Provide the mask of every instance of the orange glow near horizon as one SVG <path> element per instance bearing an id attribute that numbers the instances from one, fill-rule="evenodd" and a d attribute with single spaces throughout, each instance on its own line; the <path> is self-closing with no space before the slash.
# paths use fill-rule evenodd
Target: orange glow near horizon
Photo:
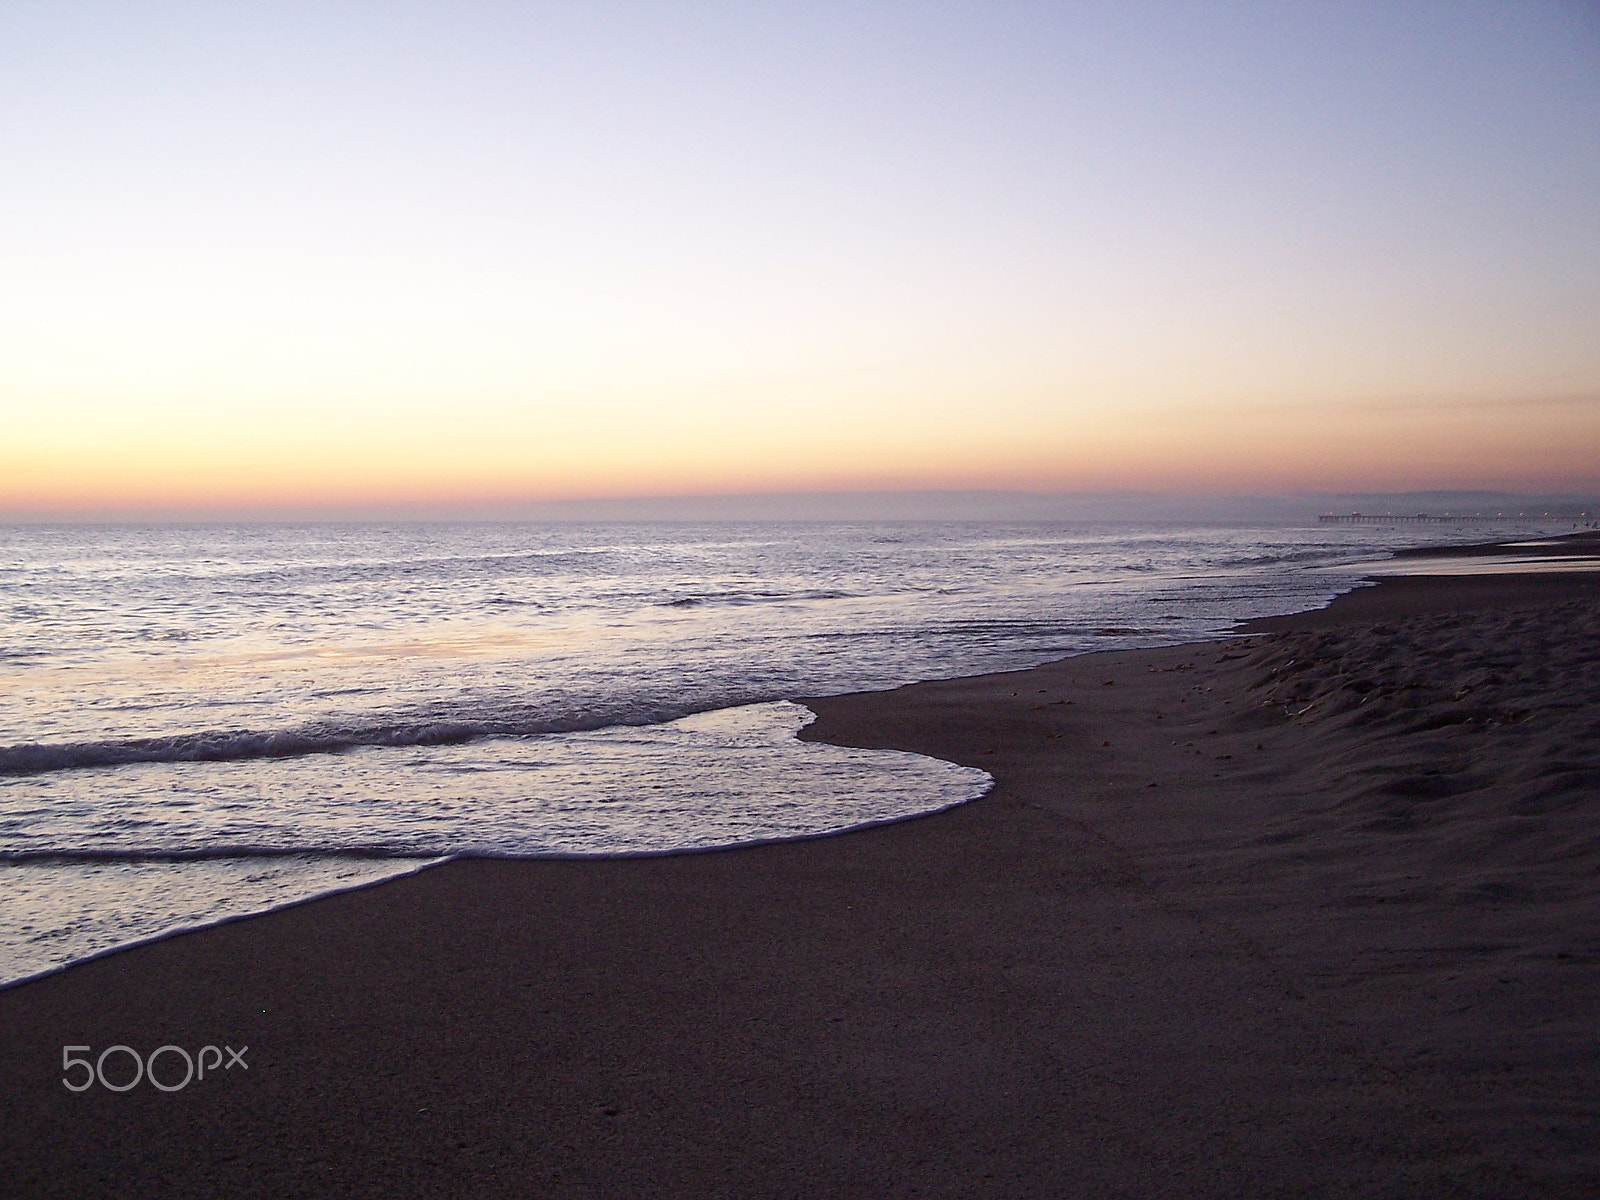
<path id="1" fill-rule="evenodd" d="M 607 18 L 492 3 L 468 13 L 419 5 L 413 23 L 297 10 L 118 13 L 73 23 L 44 6 L 0 7 L 0 111 L 11 114 L 0 206 L 0 517 L 376 509 L 602 498 L 899 489 L 1217 495 L 1433 490 L 1600 494 L 1600 76 L 1579 16 L 1555 6 L 1391 14 L 1378 9 L 1015 11 L 732 10 L 687 23 L 673 7 L 643 4 Z"/>
<path id="2" fill-rule="evenodd" d="M 1160 410 L 1085 419 L 1035 417 L 1022 425 L 985 421 L 985 405 L 905 429 L 881 419 L 853 419 L 841 409 L 800 410 L 779 429 L 753 424 L 738 428 L 639 415 L 633 426 L 546 428 L 534 419 L 400 426 L 370 432 L 338 423 L 239 432 L 220 423 L 178 439 L 162 426 L 142 431 L 109 425 L 47 448 L 10 442 L 0 450 L 0 509 L 23 518 L 40 515 L 348 510 L 634 497 L 837 491 L 998 489 L 1045 493 L 1123 493 L 1217 495 L 1470 489 L 1600 494 L 1600 424 L 1590 401 L 1456 407 L 1442 421 L 1436 406 L 1323 406 L 1304 412 L 1245 406 Z"/>

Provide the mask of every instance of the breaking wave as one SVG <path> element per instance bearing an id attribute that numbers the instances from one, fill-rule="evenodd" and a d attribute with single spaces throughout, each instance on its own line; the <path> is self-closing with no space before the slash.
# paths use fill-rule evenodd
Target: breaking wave
<path id="1" fill-rule="evenodd" d="M 657 725 L 700 711 L 767 699 L 767 696 L 699 698 L 692 704 L 588 709 L 556 716 L 538 713 L 509 713 L 472 719 L 425 718 L 344 725 L 314 725 L 278 730 L 205 730 L 164 736 L 61 743 L 27 743 L 0 747 L 0 776 L 28 776 L 65 770 L 153 763 L 215 762 L 288 758 L 319 754 L 334 754 L 365 747 L 407 748 L 456 745 L 490 737 L 517 737 L 590 731 L 619 726 Z"/>

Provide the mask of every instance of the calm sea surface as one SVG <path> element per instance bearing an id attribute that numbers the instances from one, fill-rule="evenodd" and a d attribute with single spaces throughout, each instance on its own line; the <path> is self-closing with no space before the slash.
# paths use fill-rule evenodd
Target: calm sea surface
<path id="1" fill-rule="evenodd" d="M 15 980 L 114 946 L 414 869 L 450 855 L 632 854 L 816 834 L 938 809 L 983 793 L 985 774 L 916 756 L 805 745 L 792 736 L 810 716 L 790 698 L 1025 666 L 1087 650 L 1176 643 L 1223 633 L 1239 618 L 1305 609 L 1349 588 L 1385 546 L 1503 536 L 1507 529 L 908 524 L 419 524 L 13 527 L 0 533 L 0 981 Z"/>

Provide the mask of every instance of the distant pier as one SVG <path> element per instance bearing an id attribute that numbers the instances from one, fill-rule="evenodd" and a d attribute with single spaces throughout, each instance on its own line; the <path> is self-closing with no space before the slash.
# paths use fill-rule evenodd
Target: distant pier
<path id="1" fill-rule="evenodd" d="M 1335 524 L 1438 524 L 1467 522 L 1480 523 L 1502 520 L 1516 520 L 1571 521 L 1577 524 L 1590 525 L 1595 515 L 1589 511 L 1546 511 L 1538 512 L 1519 511 L 1514 513 L 1502 512 L 1493 513 L 1437 514 L 1420 513 L 1407 515 L 1350 513 L 1321 515 L 1318 519 L 1320 523 Z"/>
<path id="2" fill-rule="evenodd" d="M 1469 518 L 1446 514 L 1442 515 L 1419 514 L 1409 515 L 1387 515 L 1352 513 L 1348 514 L 1331 514 L 1323 515 L 1318 518 L 1320 523 L 1349 524 L 1437 523 L 1455 523 Z M 1480 520 L 1485 518 L 1470 518 Z"/>

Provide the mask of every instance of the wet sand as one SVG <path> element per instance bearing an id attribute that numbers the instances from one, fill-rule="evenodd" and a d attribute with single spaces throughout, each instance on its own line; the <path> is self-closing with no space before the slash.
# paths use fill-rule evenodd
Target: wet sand
<path id="1" fill-rule="evenodd" d="M 0 1157 L 16 1195 L 1021 1196 L 1581 1196 L 1600 1190 L 1600 663 L 1600 575 L 1391 579 L 1313 614 L 1257 624 L 1247 638 L 1198 646 L 1084 656 L 1032 670 L 808 702 L 820 716 L 807 737 L 932 754 L 990 770 L 998 784 L 985 800 L 928 818 L 828 839 L 653 860 L 463 863 L 119 953 L 0 993 Z M 247 1062 L 171 1093 L 63 1088 L 62 1046 L 249 1046 Z"/>

